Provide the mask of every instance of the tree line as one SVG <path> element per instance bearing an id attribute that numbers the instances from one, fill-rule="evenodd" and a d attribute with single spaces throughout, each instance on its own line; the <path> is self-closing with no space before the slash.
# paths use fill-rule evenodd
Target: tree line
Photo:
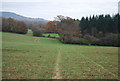
<path id="1" fill-rule="evenodd" d="M 28 30 L 28 28 L 32 30 L 33 34 L 33 36 L 42 37 L 43 37 L 43 33 L 55 33 L 59 34 L 60 38 L 58 39 L 63 43 L 77 44 L 92 45 L 96 45 L 113 46 L 120 46 L 119 41 L 120 43 L 119 30 L 120 22 L 119 24 L 120 19 L 120 15 L 118 14 L 116 14 L 112 16 L 108 15 L 99 15 L 93 16 L 95 15 L 88 17 L 82 17 L 81 20 L 75 19 L 73 19 L 69 17 L 67 17 L 60 15 L 56 16 L 54 21 L 50 21 L 46 23 L 27 23 L 26 25 L 26 23 L 22 21 L 18 21 L 14 19 L 10 18 L 2 18 L 2 31 L 5 32 L 10 32 L 22 34 L 26 34 Z"/>
<path id="2" fill-rule="evenodd" d="M 70 17 L 60 16 L 62 15 L 57 16 L 57 27 L 61 28 L 60 29 L 58 34 L 60 35 L 60 39 L 59 40 L 64 43 L 77 44 L 94 45 L 112 46 L 120 46 L 119 42 L 120 42 L 119 32 L 118 29 L 119 29 L 118 27 L 120 26 L 118 22 L 120 21 L 120 15 L 118 14 L 112 16 L 108 15 L 104 15 L 94 16 L 94 14 L 91 18 L 91 15 L 88 19 L 88 17 L 84 18 L 83 16 L 81 20 L 69 18 Z"/>
<path id="3" fill-rule="evenodd" d="M 120 24 L 120 23 L 117 22 L 120 20 L 120 15 L 118 14 L 112 16 L 108 15 L 99 15 L 93 16 L 95 15 L 88 17 L 82 17 L 80 21 L 80 27 L 83 32 L 84 33 L 88 33 L 92 35 L 96 35 L 97 32 L 108 33 L 118 33 L 119 32 L 118 29 L 118 24 Z"/>
<path id="4" fill-rule="evenodd" d="M 12 18 L 2 18 L 2 31 L 5 32 L 9 32 L 22 34 L 26 34 L 27 33 L 28 29 L 26 25 L 23 21 L 18 21 Z"/>

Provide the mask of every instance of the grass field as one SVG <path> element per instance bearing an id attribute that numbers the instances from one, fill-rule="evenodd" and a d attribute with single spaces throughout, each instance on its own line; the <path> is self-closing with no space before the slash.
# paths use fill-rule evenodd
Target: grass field
<path id="1" fill-rule="evenodd" d="M 52 37 L 59 37 L 59 35 L 58 34 L 50 33 L 46 33 L 48 34 L 43 34 L 43 36 L 47 36 L 50 35 Z"/>
<path id="2" fill-rule="evenodd" d="M 118 77 L 118 48 L 116 47 L 111 47 L 95 46 L 91 46 L 64 44 L 55 39 L 46 38 L 40 37 L 34 37 L 30 35 L 30 33 L 26 35 L 15 34 L 9 33 L 1 33 L 3 34 L 2 45 L 3 45 L 2 48 L 3 54 L 2 52 L 3 61 L 2 59 L 3 66 L 2 64 L 3 70 L 3 76 L 1 76 L 5 79 L 117 79 Z"/>
<path id="3" fill-rule="evenodd" d="M 43 34 L 43 36 L 46 36 L 50 35 L 52 37 L 59 37 L 59 35 L 58 34 L 50 33 L 47 33 Z M 30 30 L 29 29 L 27 35 L 32 36 L 32 31 Z"/>

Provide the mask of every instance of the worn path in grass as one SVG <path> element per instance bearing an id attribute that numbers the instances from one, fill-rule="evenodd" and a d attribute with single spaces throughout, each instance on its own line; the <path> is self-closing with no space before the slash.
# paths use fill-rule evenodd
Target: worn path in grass
<path id="1" fill-rule="evenodd" d="M 59 47 L 58 54 L 55 67 L 55 76 L 54 74 L 53 79 L 62 79 L 62 77 L 60 73 L 60 67 L 59 62 L 60 64 L 61 55 L 60 51 L 61 47 L 60 49 Z"/>

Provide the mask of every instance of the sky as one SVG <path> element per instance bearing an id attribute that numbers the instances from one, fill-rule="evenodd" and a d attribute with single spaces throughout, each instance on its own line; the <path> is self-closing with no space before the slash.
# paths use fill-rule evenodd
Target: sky
<path id="1" fill-rule="evenodd" d="M 54 17 L 58 16 L 56 15 L 61 15 L 66 16 L 77 19 L 81 19 L 81 17 L 83 17 L 84 15 L 84 17 L 92 15 L 109 14 L 114 15 L 112 14 L 118 13 L 118 4 L 119 0 L 6 0 L 2 1 L 2 7 L 0 7 L 0 11 L 14 12 L 21 15 L 28 17 L 37 18 L 43 18 L 49 20 L 54 20 Z"/>

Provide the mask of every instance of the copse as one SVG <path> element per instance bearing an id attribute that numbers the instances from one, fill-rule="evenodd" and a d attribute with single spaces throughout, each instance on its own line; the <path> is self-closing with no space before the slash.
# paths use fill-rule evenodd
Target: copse
<path id="1" fill-rule="evenodd" d="M 71 43 L 71 42 L 76 40 L 79 39 L 80 35 L 81 36 L 79 25 L 79 21 L 76 20 L 69 17 L 65 17 L 60 15 L 55 18 L 58 20 L 57 25 L 59 29 L 59 33 L 58 33 L 60 37 L 60 41 L 64 43 Z"/>
<path id="2" fill-rule="evenodd" d="M 120 15 L 118 14 L 111 16 L 109 14 L 107 15 L 99 15 L 93 16 L 95 15 L 88 17 L 82 17 L 80 21 L 80 27 L 84 33 L 88 33 L 92 35 L 94 35 L 93 32 L 95 29 L 96 31 L 96 32 L 111 33 L 118 33 L 118 24 L 120 23 L 118 23 L 120 20 Z"/>
<path id="3" fill-rule="evenodd" d="M 5 32 L 9 32 L 22 34 L 26 34 L 27 33 L 28 29 L 26 25 L 23 21 L 18 21 L 12 18 L 2 18 L 2 31 Z"/>

